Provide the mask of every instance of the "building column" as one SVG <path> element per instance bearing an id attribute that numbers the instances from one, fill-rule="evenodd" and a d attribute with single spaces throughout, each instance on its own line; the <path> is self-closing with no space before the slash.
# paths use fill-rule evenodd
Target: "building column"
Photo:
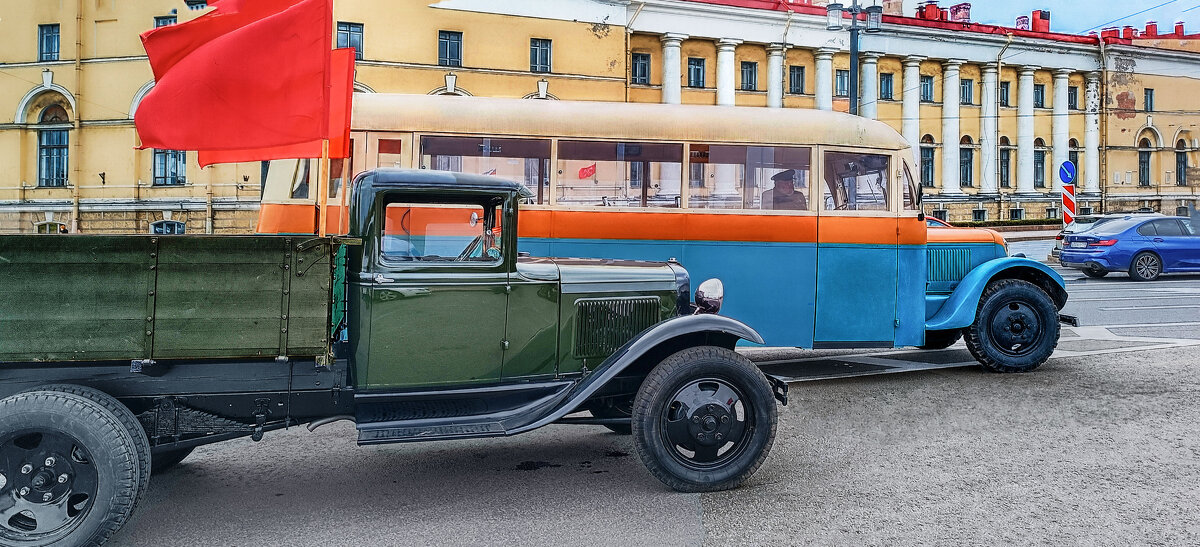
<path id="1" fill-rule="evenodd" d="M 943 62 L 942 138 L 943 142 L 942 148 L 941 175 L 941 194 L 961 194 L 959 164 L 960 160 L 959 155 L 961 134 L 960 129 L 960 68 L 963 61 L 952 59 Z"/>
<path id="2" fill-rule="evenodd" d="M 663 50 L 662 55 L 663 66 L 662 71 L 662 102 L 666 104 L 681 104 L 682 79 L 680 46 L 683 40 L 689 38 L 685 34 L 669 33 L 662 36 L 661 41 Z"/>
<path id="3" fill-rule="evenodd" d="M 767 106 L 773 108 L 781 108 L 783 105 L 784 85 L 784 55 L 788 44 L 780 43 L 772 43 L 767 48 L 768 55 L 767 72 Z"/>
<path id="4" fill-rule="evenodd" d="M 860 92 L 860 114 L 869 119 L 877 119 L 877 104 L 879 99 L 877 62 L 881 55 L 873 52 L 867 52 L 860 55 L 861 63 Z"/>
<path id="5" fill-rule="evenodd" d="M 1018 80 L 1017 161 L 1017 168 L 1016 173 L 1018 193 L 1025 194 L 1033 194 L 1037 192 L 1034 183 L 1034 104 L 1034 72 L 1037 67 L 1025 66 L 1020 69 Z"/>
<path id="6" fill-rule="evenodd" d="M 1070 137 L 1069 124 L 1068 93 L 1070 69 L 1059 69 L 1054 72 L 1053 83 L 1053 101 L 1052 109 L 1053 113 L 1052 128 L 1052 164 L 1048 169 L 1048 175 L 1052 180 L 1052 189 L 1055 194 L 1061 193 L 1062 187 L 1062 182 L 1058 174 L 1059 167 L 1069 159 L 1069 141 Z"/>
<path id="7" fill-rule="evenodd" d="M 815 85 L 816 105 L 817 109 L 829 111 L 833 109 L 833 64 L 832 60 L 833 54 L 838 50 L 830 48 L 822 48 L 817 50 L 815 54 L 816 76 Z"/>
<path id="8" fill-rule="evenodd" d="M 902 134 L 913 148 L 914 158 L 914 169 L 920 169 L 919 149 L 920 133 L 920 64 L 925 58 L 918 56 L 908 56 L 903 59 L 903 75 L 901 87 L 902 101 Z"/>
<path id="9" fill-rule="evenodd" d="M 735 48 L 743 41 L 731 39 L 719 39 L 717 43 L 717 106 L 731 106 L 735 104 L 735 75 L 736 71 L 735 64 Z"/>
<path id="10" fill-rule="evenodd" d="M 1084 146 L 1085 150 L 1084 165 L 1081 170 L 1084 176 L 1084 182 L 1081 193 L 1096 194 L 1100 193 L 1100 187 L 1099 110 L 1100 104 L 1099 85 L 1100 72 L 1089 72 L 1086 76 L 1085 109 L 1085 127 Z"/>
<path id="11" fill-rule="evenodd" d="M 989 194 L 994 194 L 998 192 L 998 84 L 998 74 L 995 66 L 988 64 L 981 67 L 983 88 L 981 102 L 980 164 L 981 168 L 980 179 L 980 193 Z"/>

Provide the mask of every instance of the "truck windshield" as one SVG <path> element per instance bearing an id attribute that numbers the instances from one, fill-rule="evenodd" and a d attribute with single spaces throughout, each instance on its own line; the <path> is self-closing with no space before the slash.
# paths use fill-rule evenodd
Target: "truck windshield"
<path id="1" fill-rule="evenodd" d="M 495 205 L 485 207 L 480 205 L 441 203 L 389 203 L 387 207 L 381 248 L 382 258 L 391 261 L 496 263 L 501 260 L 498 218 L 500 208 Z"/>

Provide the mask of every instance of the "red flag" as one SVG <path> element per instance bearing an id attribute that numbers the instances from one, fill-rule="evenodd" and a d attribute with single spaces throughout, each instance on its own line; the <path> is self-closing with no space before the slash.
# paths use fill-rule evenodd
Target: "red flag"
<path id="1" fill-rule="evenodd" d="M 332 51 L 331 70 L 331 102 L 329 106 L 330 158 L 345 158 L 350 156 L 350 123 L 352 104 L 355 52 L 354 48 L 343 48 Z M 298 144 L 266 148 L 217 151 L 202 150 L 198 152 L 199 166 L 204 167 L 213 164 L 281 159 L 320 158 L 322 153 L 321 139 Z"/>
<path id="2" fill-rule="evenodd" d="M 260 149 L 318 141 L 328 136 L 329 77 L 332 13 L 330 0 L 221 0 L 214 2 L 222 16 L 200 18 L 183 24 L 144 33 L 143 43 L 156 73 L 156 84 L 140 104 L 134 118 L 143 148 L 195 150 L 231 150 Z"/>
<path id="3" fill-rule="evenodd" d="M 584 167 L 579 169 L 578 174 L 578 179 L 584 179 L 592 177 L 596 174 L 597 166 L 598 164 L 594 163 L 589 166 Z"/>

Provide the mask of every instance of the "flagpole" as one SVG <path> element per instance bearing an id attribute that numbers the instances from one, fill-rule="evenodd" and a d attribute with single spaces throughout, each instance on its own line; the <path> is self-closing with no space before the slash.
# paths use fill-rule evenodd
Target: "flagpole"
<path id="1" fill-rule="evenodd" d="M 349 158 L 344 158 L 342 165 L 341 178 L 342 182 L 341 189 L 342 193 L 341 200 L 341 207 L 339 211 L 339 218 L 338 225 L 340 234 L 349 234 L 348 225 L 348 195 L 350 190 L 349 186 L 351 182 L 349 178 L 350 162 Z"/>
<path id="2" fill-rule="evenodd" d="M 318 233 L 319 237 L 326 237 L 327 233 L 326 227 L 328 196 L 328 183 L 330 166 L 329 163 L 329 139 L 322 139 L 322 155 L 319 165 L 319 178 L 317 186 L 318 198 Z"/>

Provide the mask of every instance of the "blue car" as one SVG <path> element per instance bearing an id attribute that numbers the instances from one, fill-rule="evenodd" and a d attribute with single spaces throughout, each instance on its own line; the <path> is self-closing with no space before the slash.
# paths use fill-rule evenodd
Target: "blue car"
<path id="1" fill-rule="evenodd" d="M 1142 281 L 1154 280 L 1164 273 L 1187 272 L 1200 272 L 1200 227 L 1187 217 L 1148 217 L 1130 216 L 1101 224 L 1089 230 L 1067 236 L 1060 258 L 1062 266 L 1082 270 L 1087 276 L 1095 278 L 1103 277 L 1111 272 L 1127 272 L 1132 279 Z"/>

